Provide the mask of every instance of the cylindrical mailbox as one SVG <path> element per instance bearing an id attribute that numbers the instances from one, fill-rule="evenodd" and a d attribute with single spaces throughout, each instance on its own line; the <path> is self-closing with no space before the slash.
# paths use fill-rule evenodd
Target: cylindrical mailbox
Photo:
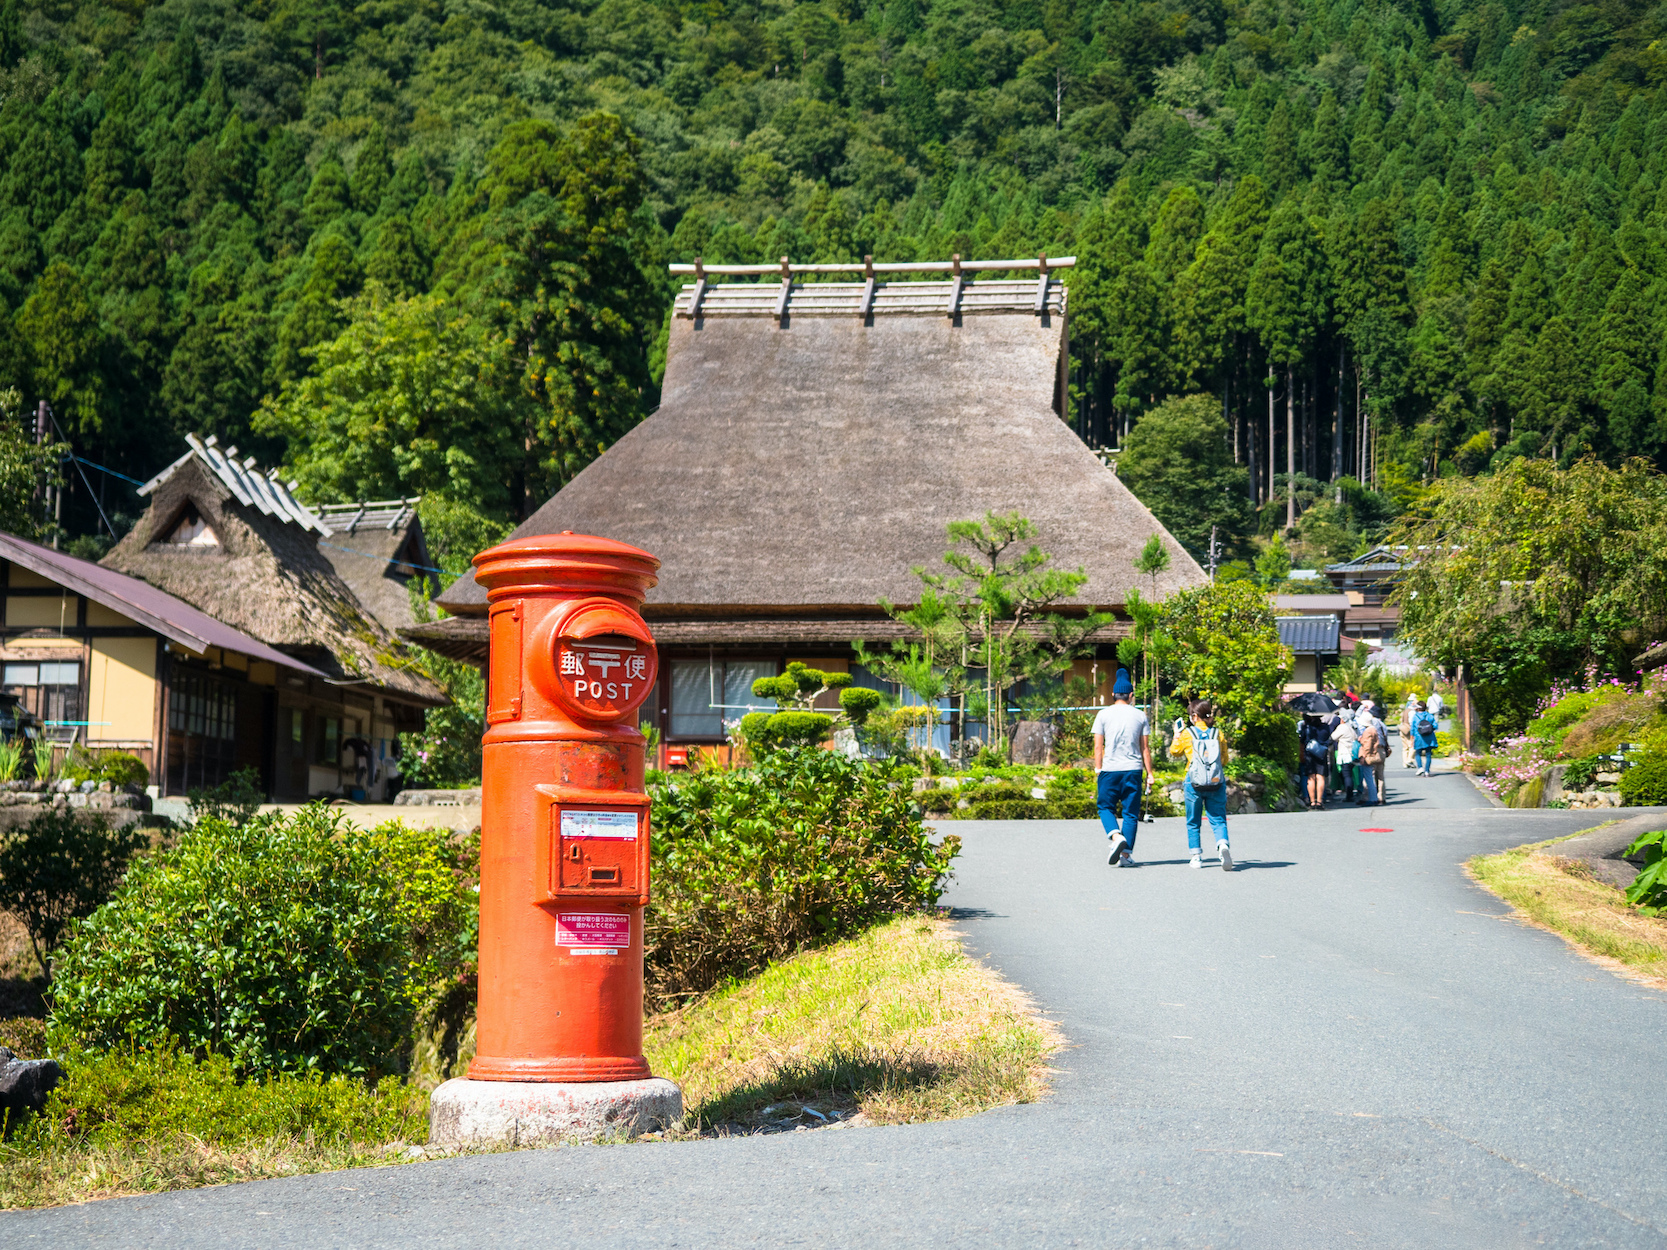
<path id="1" fill-rule="evenodd" d="M 474 557 L 477 581 L 487 590 L 490 649 L 482 785 L 481 904 L 477 1052 L 468 1072 L 470 1080 L 591 1082 L 634 1080 L 650 1076 L 642 1050 L 644 909 L 649 897 L 650 801 L 644 789 L 645 745 L 634 715 L 657 681 L 657 652 L 639 610 L 659 564 L 653 556 L 623 543 L 570 533 L 509 541 Z"/>

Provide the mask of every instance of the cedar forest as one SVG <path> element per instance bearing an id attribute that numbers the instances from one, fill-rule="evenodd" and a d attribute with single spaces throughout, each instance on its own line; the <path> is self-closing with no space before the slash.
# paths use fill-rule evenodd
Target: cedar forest
<path id="1" fill-rule="evenodd" d="M 672 291 L 667 261 L 904 260 L 1073 254 L 1071 420 L 1092 444 L 1125 447 L 1128 481 L 1200 556 L 1212 523 L 1241 556 L 1302 508 L 1294 541 L 1329 559 L 1351 556 L 1433 479 L 1486 472 L 1518 457 L 1660 458 L 1667 439 L 1667 299 L 1667 10 L 1629 3 L 1144 0 L 755 0 L 336 4 L 333 0 L 5 0 L 0 13 L 0 387 L 19 429 L 46 398 L 83 468 L 69 474 L 65 525 L 77 551 L 96 555 L 123 526 L 141 509 L 129 485 L 177 456 L 184 433 L 211 434 L 293 474 L 320 501 L 423 493 L 432 544 L 451 566 L 545 498 L 654 407 Z"/>

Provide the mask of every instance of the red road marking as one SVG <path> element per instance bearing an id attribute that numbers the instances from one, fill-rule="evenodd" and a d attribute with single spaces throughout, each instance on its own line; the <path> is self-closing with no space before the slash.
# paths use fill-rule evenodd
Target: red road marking
<path id="1" fill-rule="evenodd" d="M 1388 833 L 1395 831 L 1389 828 L 1363 828 L 1359 832 L 1370 833 Z"/>

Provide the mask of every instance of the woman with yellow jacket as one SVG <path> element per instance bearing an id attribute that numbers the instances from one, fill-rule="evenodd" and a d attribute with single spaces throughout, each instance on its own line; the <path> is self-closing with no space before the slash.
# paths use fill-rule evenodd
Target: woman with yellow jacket
<path id="1" fill-rule="evenodd" d="M 1214 724 L 1215 710 L 1211 700 L 1199 700 L 1190 706 L 1191 726 L 1177 733 L 1170 747 L 1170 754 L 1186 760 L 1188 767 L 1183 787 L 1191 868 L 1202 868 L 1201 843 L 1202 819 L 1207 813 L 1216 839 L 1216 849 L 1223 871 L 1233 871 L 1226 816 L 1226 785 L 1223 772 L 1228 756 L 1227 748 Z M 1215 784 L 1195 784 L 1194 774 L 1204 770 L 1192 768 L 1195 748 L 1207 759 L 1213 753 L 1217 767 L 1213 771 L 1218 779 Z M 1206 743 L 1214 743 L 1213 752 L 1207 752 Z"/>

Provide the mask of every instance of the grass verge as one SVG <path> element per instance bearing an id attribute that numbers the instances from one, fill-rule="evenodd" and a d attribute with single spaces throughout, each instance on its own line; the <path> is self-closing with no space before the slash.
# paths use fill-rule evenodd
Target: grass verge
<path id="1" fill-rule="evenodd" d="M 1474 857 L 1465 865 L 1472 878 L 1518 910 L 1526 919 L 1565 938 L 1583 954 L 1624 976 L 1667 990 L 1667 920 L 1641 915 L 1627 903 L 1623 891 L 1593 877 L 1584 862 L 1556 855 L 1552 850 L 1561 839 L 1527 845 L 1494 855 Z"/>
<path id="2" fill-rule="evenodd" d="M 1047 1058 L 1061 1044 L 1056 1026 L 1041 1018 L 1021 992 L 961 953 L 951 922 L 937 917 L 911 916 L 892 920 L 848 941 L 800 955 L 649 1022 L 644 1047 L 654 1071 L 682 1085 L 689 1114 L 683 1134 L 722 1135 L 819 1127 L 837 1123 L 891 1123 L 959 1117 L 1003 1105 L 1033 1101 L 1046 1092 Z"/>
<path id="3" fill-rule="evenodd" d="M 1045 1092 L 1046 1059 L 1060 1042 L 1054 1025 L 1038 1017 L 1022 993 L 961 953 L 949 921 L 913 915 L 888 922 L 845 942 L 802 954 L 647 1022 L 645 1048 L 655 1072 L 681 1083 L 691 1112 L 685 1127 L 661 1136 L 729 1135 L 841 1124 L 890 1123 L 953 1117 L 1038 1098 Z M 390 1081 L 374 1090 L 345 1079 L 237 1083 L 224 1063 L 195 1064 L 167 1051 L 75 1057 L 46 1114 L 19 1128 L 0 1148 L 0 1208 L 34 1207 L 401 1162 L 455 1152 L 426 1150 L 427 1092 Z"/>

